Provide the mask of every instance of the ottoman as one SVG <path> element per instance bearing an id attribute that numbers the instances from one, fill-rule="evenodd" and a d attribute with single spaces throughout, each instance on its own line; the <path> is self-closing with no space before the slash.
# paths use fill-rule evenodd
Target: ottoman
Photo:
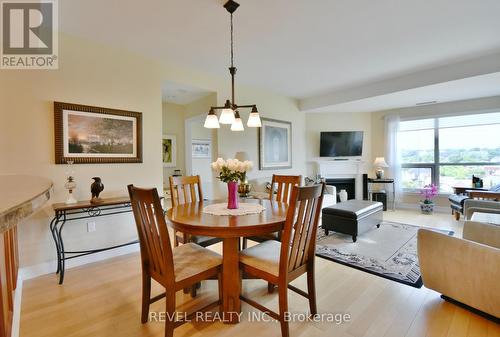
<path id="1" fill-rule="evenodd" d="M 379 202 L 360 200 L 350 200 L 325 208 L 322 211 L 322 226 L 327 236 L 330 230 L 341 233 L 351 235 L 354 243 L 357 239 L 357 236 L 371 229 L 376 226 L 378 228 L 383 218 L 383 204 Z"/>

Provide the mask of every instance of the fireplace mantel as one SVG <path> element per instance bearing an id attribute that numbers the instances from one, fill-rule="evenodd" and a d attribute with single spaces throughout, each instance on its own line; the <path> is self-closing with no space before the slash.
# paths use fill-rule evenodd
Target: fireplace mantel
<path id="1" fill-rule="evenodd" d="M 364 162 L 360 160 L 316 160 L 317 168 L 317 172 L 322 178 L 327 179 L 355 178 L 356 184 L 355 182 L 356 187 L 356 199 L 361 200 L 363 197 L 363 181 L 362 177 L 364 173 Z"/>

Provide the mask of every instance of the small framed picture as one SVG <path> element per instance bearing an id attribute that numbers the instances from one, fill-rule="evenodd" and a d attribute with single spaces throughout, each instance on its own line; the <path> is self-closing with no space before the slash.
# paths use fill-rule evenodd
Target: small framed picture
<path id="1" fill-rule="evenodd" d="M 211 158 L 211 140 L 207 139 L 193 139 L 192 142 L 192 157 L 195 158 Z"/>
<path id="2" fill-rule="evenodd" d="M 166 167 L 176 167 L 176 137 L 175 135 L 171 135 L 165 134 L 164 136 L 163 134 L 162 145 L 162 154 L 163 166 Z"/>
<path id="3" fill-rule="evenodd" d="M 259 131 L 259 166 L 261 170 L 274 169 L 284 169 L 292 167 L 292 123 L 287 121 L 282 121 L 264 118 L 261 118 L 262 126 Z"/>
<path id="4" fill-rule="evenodd" d="M 55 146 L 55 163 L 64 164 L 70 161 L 77 163 L 142 163 L 142 114 L 137 112 L 59 102 L 54 102 Z"/>

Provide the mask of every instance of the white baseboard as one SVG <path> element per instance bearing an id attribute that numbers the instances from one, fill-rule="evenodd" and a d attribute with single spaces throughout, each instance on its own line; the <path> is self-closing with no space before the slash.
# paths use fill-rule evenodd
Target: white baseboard
<path id="1" fill-rule="evenodd" d="M 14 293 L 13 308 L 13 317 L 11 337 L 19 337 L 20 320 L 22 296 L 23 282 L 36 277 L 53 273 L 57 270 L 57 260 L 53 260 L 36 265 L 20 268 L 18 272 L 17 286 Z M 94 254 L 84 256 L 74 259 L 66 261 L 66 270 L 91 263 L 100 261 L 127 254 L 139 252 L 139 244 L 134 244 Z M 58 284 L 54 284 L 54 286 L 59 286 Z"/>

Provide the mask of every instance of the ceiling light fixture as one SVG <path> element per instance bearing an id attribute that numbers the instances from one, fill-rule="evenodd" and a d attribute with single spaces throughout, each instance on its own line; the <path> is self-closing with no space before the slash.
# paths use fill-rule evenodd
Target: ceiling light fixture
<path id="1" fill-rule="evenodd" d="M 231 100 L 226 100 L 224 107 L 211 107 L 204 124 L 204 128 L 219 128 L 221 124 L 231 124 L 231 131 L 244 131 L 244 127 L 238 109 L 245 108 L 252 108 L 247 124 L 248 127 L 261 127 L 261 122 L 259 113 L 255 104 L 251 105 L 237 105 L 235 101 L 235 81 L 236 67 L 234 67 L 234 53 L 233 49 L 234 45 L 233 32 L 233 14 L 240 5 L 232 0 L 228 0 L 223 7 L 230 13 L 230 29 L 231 35 L 230 52 L 231 66 L 228 68 L 231 75 L 231 93 L 232 95 Z M 220 118 L 215 122 L 217 116 L 215 112 L 217 110 L 222 110 Z"/>

